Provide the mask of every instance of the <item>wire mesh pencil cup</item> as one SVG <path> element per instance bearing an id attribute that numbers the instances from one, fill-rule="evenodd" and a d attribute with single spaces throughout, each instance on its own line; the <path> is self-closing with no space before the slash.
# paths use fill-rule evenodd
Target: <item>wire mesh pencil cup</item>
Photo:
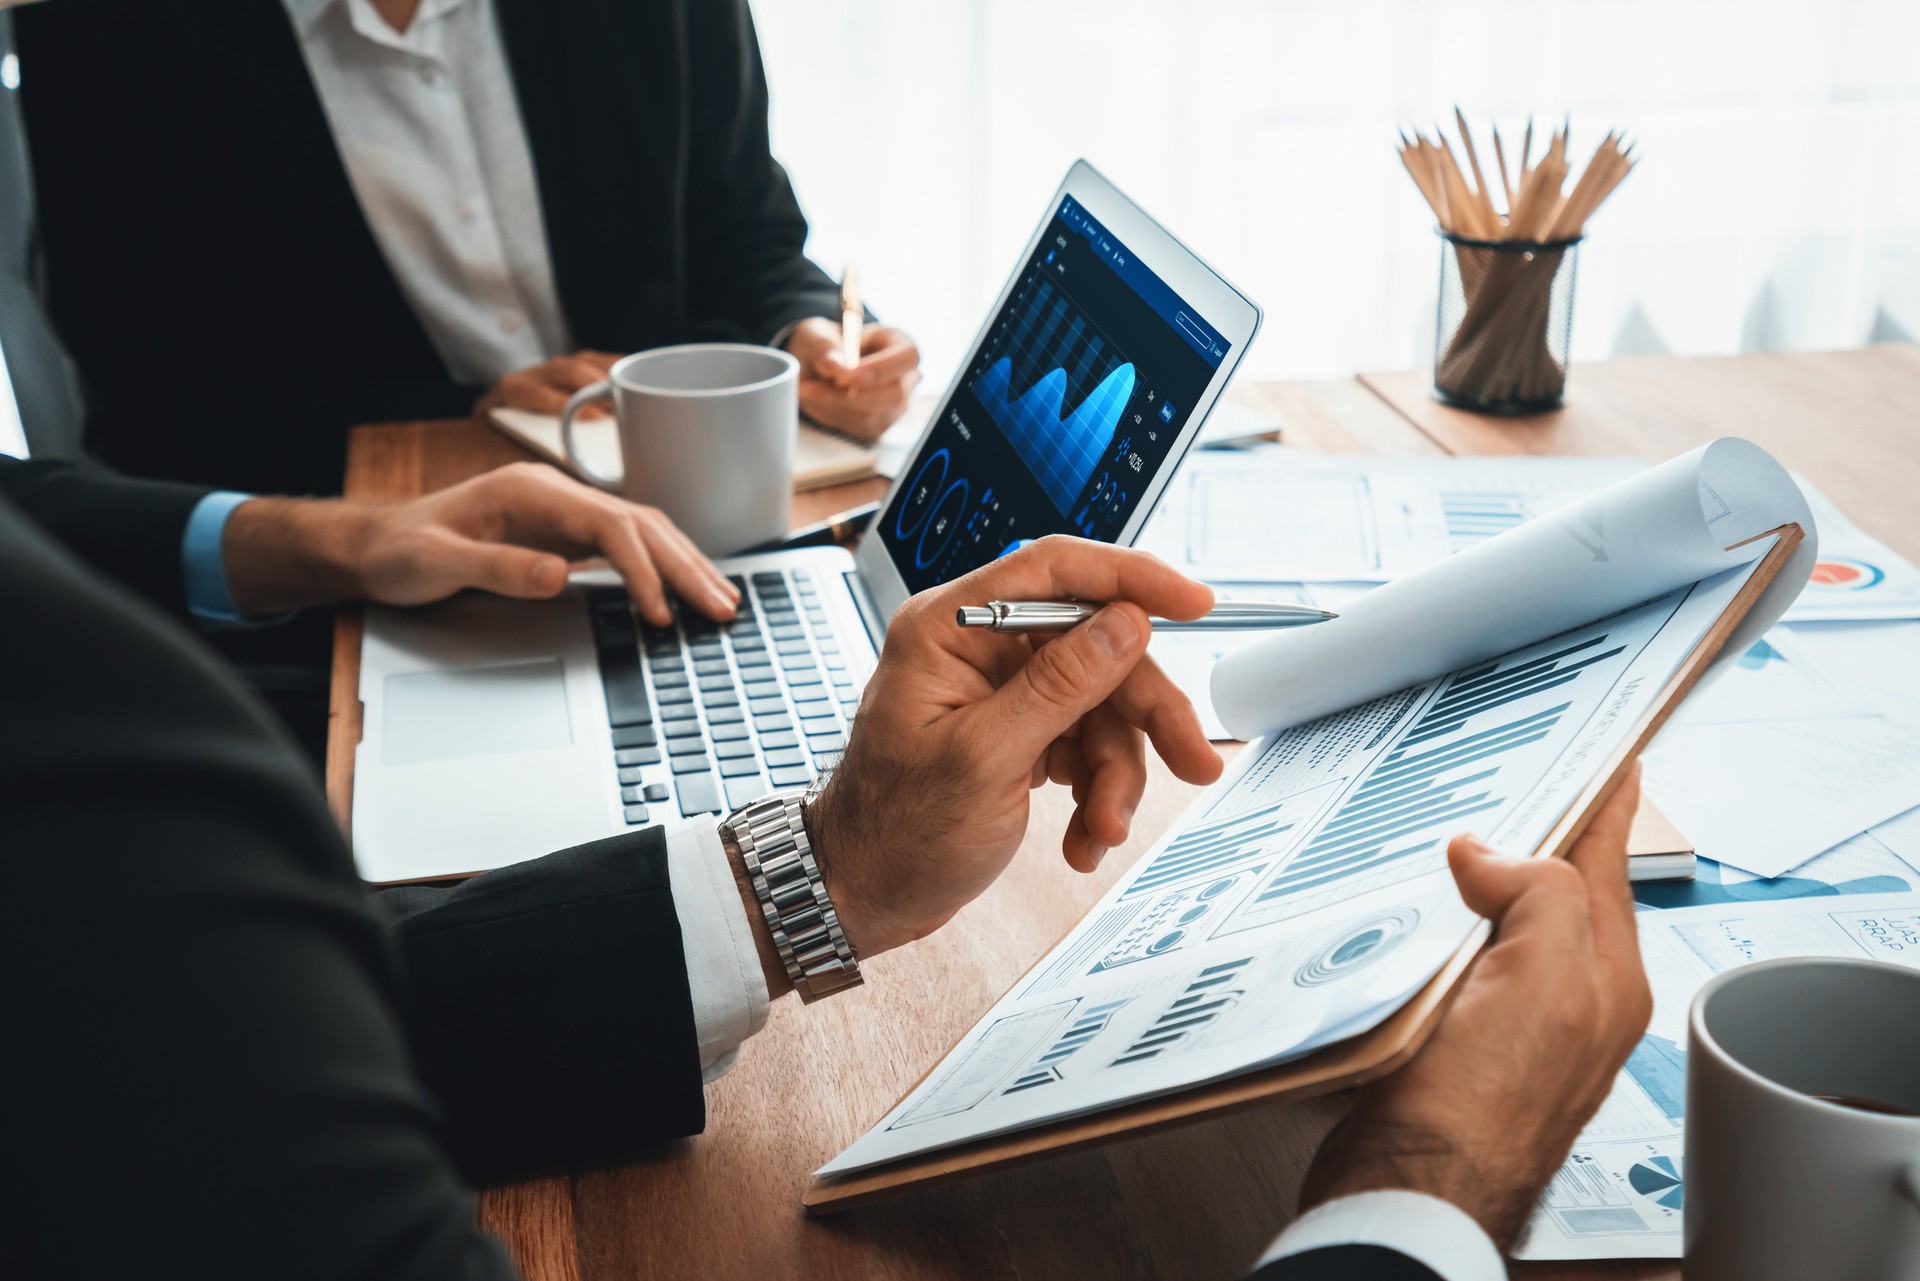
<path id="1" fill-rule="evenodd" d="M 1496 415 L 1528 414 L 1556 408 L 1563 401 L 1570 343 L 1578 237 L 1550 242 L 1478 240 L 1443 232 L 1434 371 L 1435 397 L 1458 408 Z"/>

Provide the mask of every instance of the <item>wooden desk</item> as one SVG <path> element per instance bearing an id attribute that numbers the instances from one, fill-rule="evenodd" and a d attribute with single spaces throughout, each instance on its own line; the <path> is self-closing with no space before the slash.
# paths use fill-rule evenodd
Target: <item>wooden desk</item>
<path id="1" fill-rule="evenodd" d="M 533 1281 L 754 1276 L 845 1278 L 1238 1278 L 1284 1221 L 1312 1153 L 1345 1104 L 1330 1098 L 1200 1124 L 814 1221 L 798 1209 L 808 1173 L 858 1135 L 948 1047 L 1177 815 L 1194 791 L 1156 767 L 1129 842 L 1092 878 L 1070 872 L 1056 853 L 1069 808 L 1058 788 L 1037 796 L 1032 831 L 1007 875 L 936 936 L 873 961 L 867 986 L 811 1009 L 782 1001 L 734 1070 L 709 1089 L 707 1133 L 642 1155 L 631 1165 L 488 1190 L 479 1199 L 480 1222 L 503 1238 Z M 1724 361 L 1631 360 L 1576 368 L 1570 409 L 1528 420 L 1481 420 L 1430 402 L 1425 375 L 1369 375 L 1357 380 L 1243 386 L 1235 398 L 1282 418 L 1290 443 L 1334 453 L 1539 452 L 1670 454 L 1717 434 L 1748 434 L 1809 475 L 1876 533 L 1920 559 L 1920 533 L 1903 514 L 1920 474 L 1920 350 L 1904 347 L 1828 356 L 1756 356 Z M 399 499 L 525 455 L 486 428 L 462 422 L 358 428 L 349 453 L 348 494 Z M 346 613 L 338 631 L 327 785 L 338 814 L 350 812 L 352 745 L 358 739 L 358 619 Z M 1575 1279 L 1677 1279 L 1672 1263 L 1515 1266 L 1520 1275 Z M 877 483 L 807 496 L 795 519 L 815 519 L 870 496 Z"/>

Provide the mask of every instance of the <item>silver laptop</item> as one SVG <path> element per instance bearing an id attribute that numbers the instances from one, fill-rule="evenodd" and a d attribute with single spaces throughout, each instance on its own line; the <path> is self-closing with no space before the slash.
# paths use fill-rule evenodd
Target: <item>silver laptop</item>
<path id="1" fill-rule="evenodd" d="M 961 367 L 856 551 L 807 548 L 720 561 L 743 596 L 738 618 L 719 625 L 677 606 L 671 628 L 642 623 L 612 574 L 578 575 L 562 597 L 534 604 L 471 594 L 425 609 L 367 609 L 360 681 L 364 730 L 357 749 L 352 826 L 356 859 L 366 880 L 387 883 L 473 874 L 642 825 L 730 810 L 772 790 L 802 786 L 834 767 L 891 614 L 912 593 L 948 581 L 1034 538 L 1057 532 L 1130 545 L 1257 331 L 1262 312 L 1083 161 L 1058 189 Z"/>

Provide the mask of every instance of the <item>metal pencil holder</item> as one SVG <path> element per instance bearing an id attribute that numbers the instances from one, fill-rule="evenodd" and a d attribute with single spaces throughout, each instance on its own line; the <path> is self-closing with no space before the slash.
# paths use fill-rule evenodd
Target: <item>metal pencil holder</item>
<path id="1" fill-rule="evenodd" d="M 1442 232 L 1441 271 L 1434 367 L 1435 397 L 1458 408 L 1489 414 L 1516 415 L 1550 410 L 1562 404 L 1569 352 L 1578 237 L 1550 242 L 1478 240 Z"/>

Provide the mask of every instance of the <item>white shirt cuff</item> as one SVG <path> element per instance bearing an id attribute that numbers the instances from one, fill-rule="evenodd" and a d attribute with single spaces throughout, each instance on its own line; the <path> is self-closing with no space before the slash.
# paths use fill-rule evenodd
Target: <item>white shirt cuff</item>
<path id="1" fill-rule="evenodd" d="M 1285 1229 L 1257 1264 L 1255 1269 L 1275 1260 L 1321 1248 L 1342 1245 L 1372 1245 L 1394 1250 L 1423 1264 L 1446 1281 L 1503 1281 L 1507 1274 L 1500 1253 L 1483 1229 L 1466 1213 L 1450 1203 L 1423 1193 L 1397 1189 L 1369 1191 L 1329 1201 L 1309 1210 Z"/>
<path id="2" fill-rule="evenodd" d="M 733 1066 L 741 1044 L 763 1027 L 767 1019 L 769 999 L 759 957 L 732 870 L 714 821 L 706 819 L 670 826 L 667 830 L 667 854 L 672 893 L 682 938 L 704 1081 L 711 1083 Z"/>

